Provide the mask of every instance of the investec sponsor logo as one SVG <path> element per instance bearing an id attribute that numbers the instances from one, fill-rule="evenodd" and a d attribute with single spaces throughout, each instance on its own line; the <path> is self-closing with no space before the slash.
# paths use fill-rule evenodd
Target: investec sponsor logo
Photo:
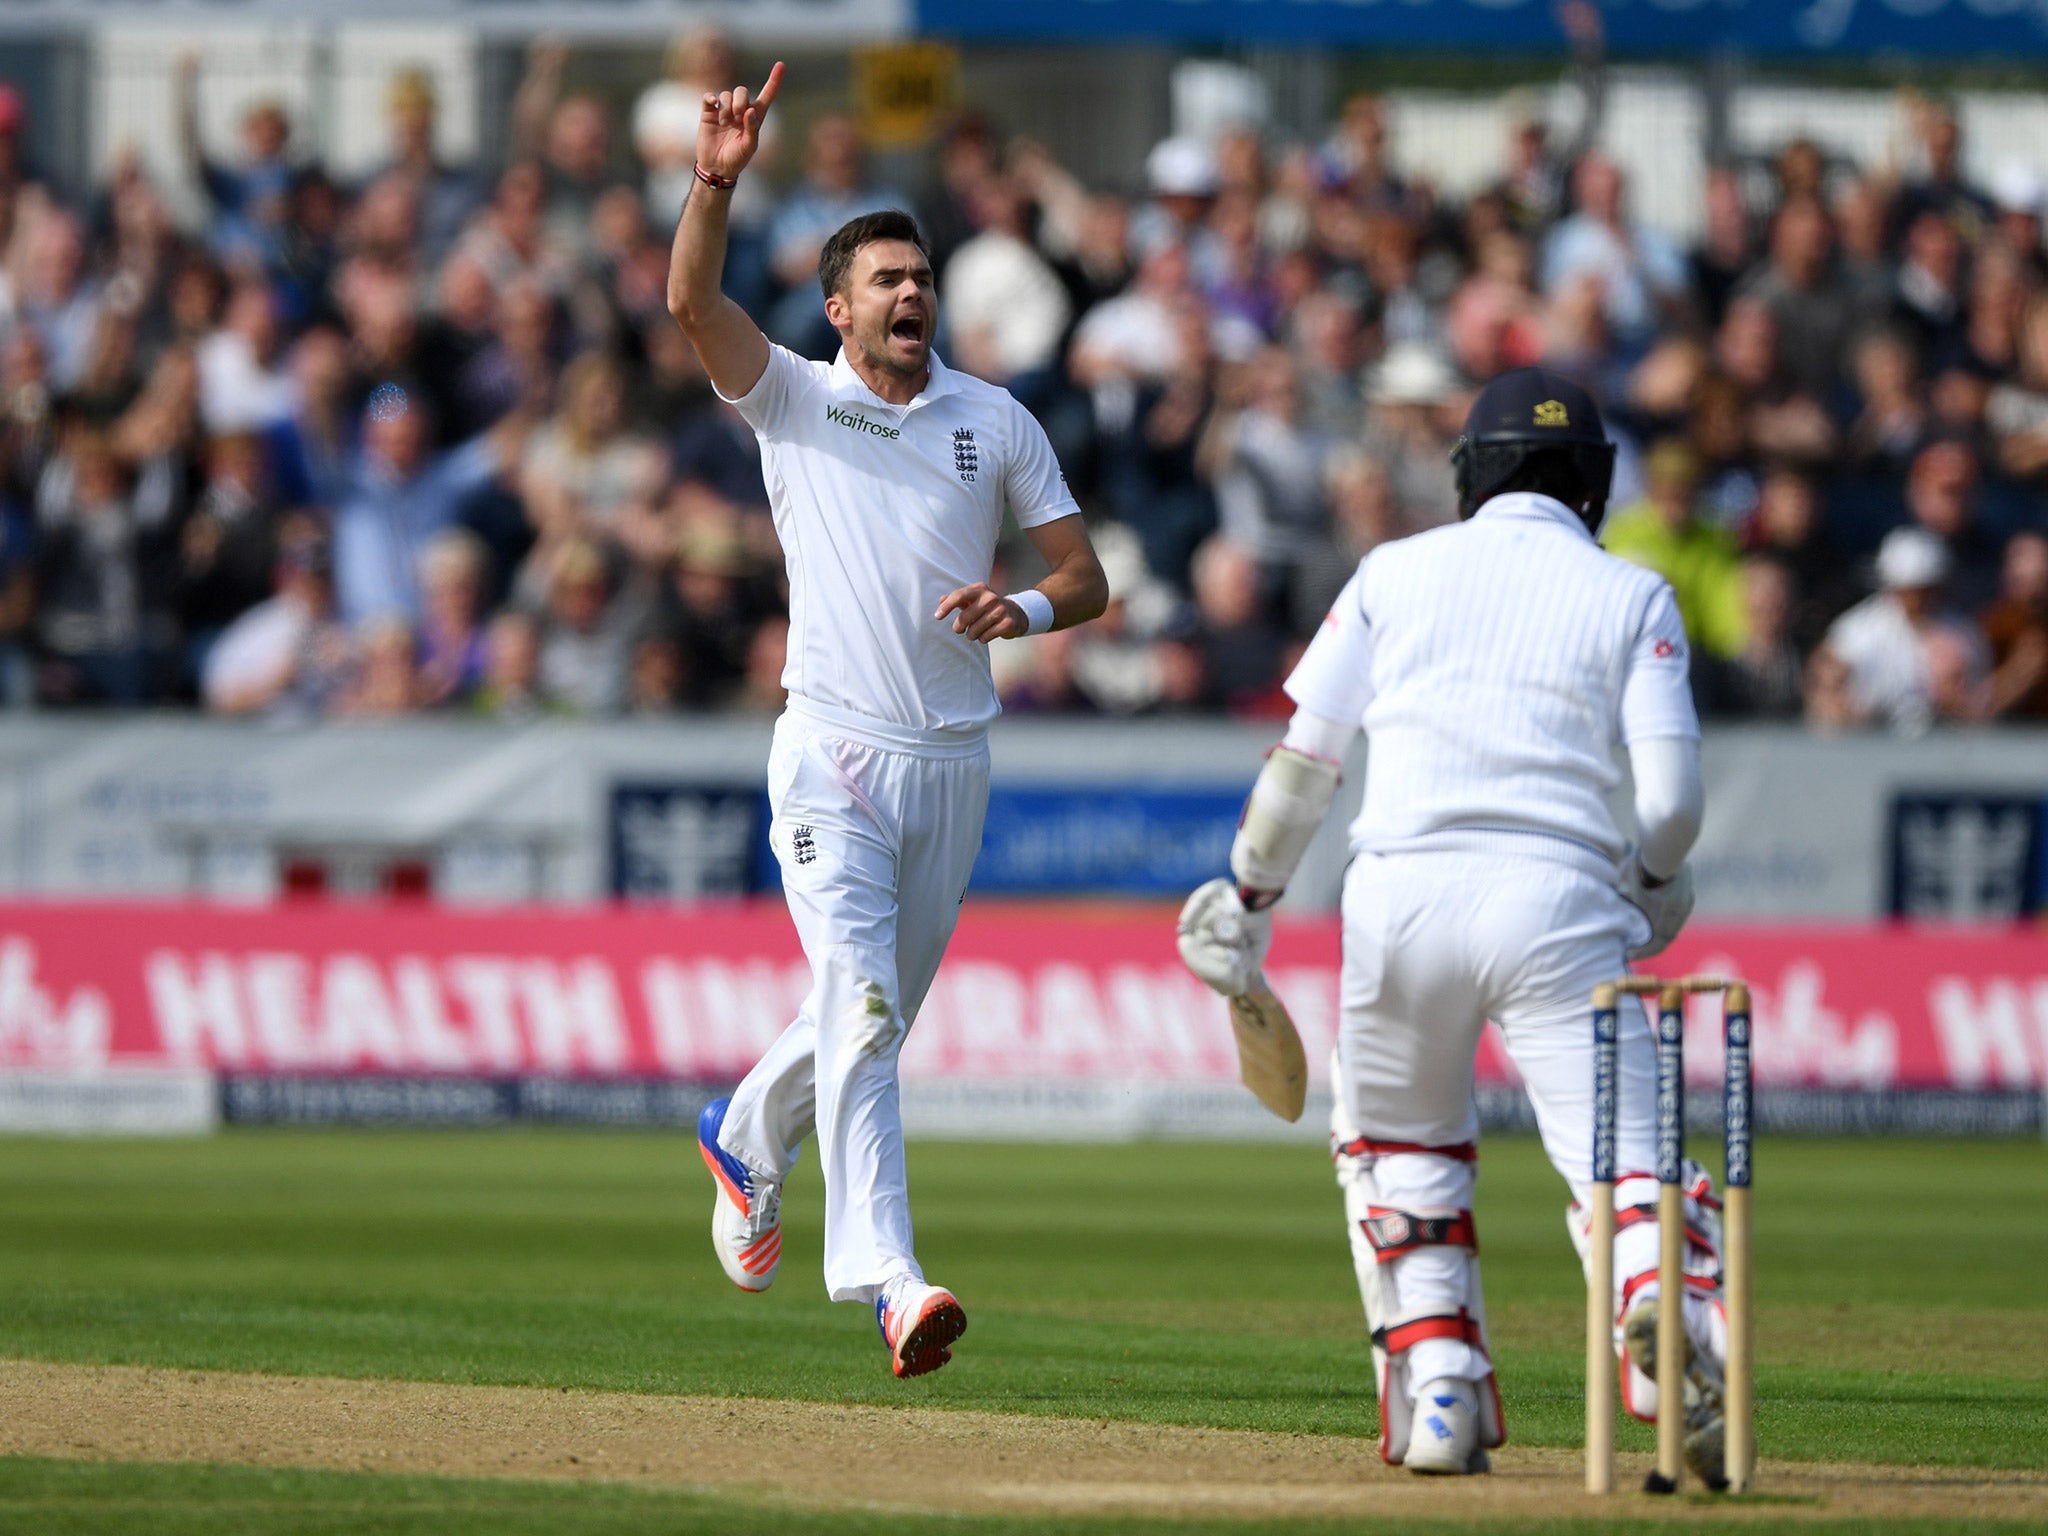
<path id="1" fill-rule="evenodd" d="M 901 438 L 901 430 L 872 420 L 859 412 L 834 405 L 828 405 L 826 411 L 826 421 L 846 429 L 882 439 L 893 440 Z"/>

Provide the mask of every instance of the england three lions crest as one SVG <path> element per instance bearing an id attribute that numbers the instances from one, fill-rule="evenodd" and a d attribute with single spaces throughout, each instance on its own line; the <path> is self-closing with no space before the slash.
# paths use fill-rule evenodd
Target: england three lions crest
<path id="1" fill-rule="evenodd" d="M 975 482 L 978 472 L 978 450 L 972 429 L 962 427 L 955 430 L 952 435 L 955 466 L 961 480 L 966 483 Z"/>

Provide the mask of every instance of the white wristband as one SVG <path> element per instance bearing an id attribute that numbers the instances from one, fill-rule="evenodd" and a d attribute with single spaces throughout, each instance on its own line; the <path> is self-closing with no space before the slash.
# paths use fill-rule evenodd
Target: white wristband
<path id="1" fill-rule="evenodd" d="M 1017 604 L 1026 617 L 1025 635 L 1043 633 L 1052 627 L 1055 617 L 1052 601 L 1044 592 L 1034 587 L 1006 595 L 1006 600 Z"/>

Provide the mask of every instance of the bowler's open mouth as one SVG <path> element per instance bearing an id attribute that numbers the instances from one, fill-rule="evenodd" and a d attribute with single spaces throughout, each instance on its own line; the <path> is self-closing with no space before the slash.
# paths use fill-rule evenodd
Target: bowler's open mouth
<path id="1" fill-rule="evenodd" d="M 922 342 L 925 334 L 925 320 L 921 314 L 911 313 L 899 317 L 892 323 L 890 334 L 895 338 L 915 342 Z"/>

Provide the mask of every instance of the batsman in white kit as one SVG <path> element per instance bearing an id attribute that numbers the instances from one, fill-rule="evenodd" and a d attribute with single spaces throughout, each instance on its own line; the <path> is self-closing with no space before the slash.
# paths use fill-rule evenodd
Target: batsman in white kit
<path id="1" fill-rule="evenodd" d="M 1494 1019 L 1528 1090 L 1547 1155 L 1574 1193 L 1567 1224 L 1584 1260 L 1593 1126 L 1590 992 L 1672 941 L 1693 905 L 1686 856 L 1700 828 L 1703 802 L 1685 633 L 1668 583 L 1598 548 L 1614 458 L 1591 396 L 1563 375 L 1531 368 L 1500 376 L 1478 396 L 1454 453 L 1461 521 L 1374 549 L 1361 563 L 1285 687 L 1298 710 L 1254 783 L 1231 854 L 1232 875 L 1197 889 L 1180 915 L 1180 948 L 1191 969 L 1238 1004 L 1267 995 L 1262 970 L 1277 901 L 1333 799 L 1345 753 L 1362 726 L 1370 756 L 1343 889 L 1339 1035 L 1333 1057 L 1332 1145 L 1377 1366 L 1384 1459 L 1422 1473 L 1478 1473 L 1506 1434 L 1488 1343 L 1472 1208 L 1479 1153 L 1473 1060 L 1484 1021 Z M 1627 1408 L 1646 1420 L 1659 1412 L 1653 1042 L 1643 1014 L 1631 1009 L 1622 1021 L 1615 1313 Z M 1725 1353 L 1716 1208 L 1704 1170 L 1687 1166 L 1689 1360 L 1682 1363 L 1690 1461 L 1709 1483 L 1720 1478 L 1720 1372 Z M 1627 748 L 1638 840 L 1628 843 L 1608 807 Z"/>
<path id="2" fill-rule="evenodd" d="M 819 263 L 824 306 L 844 345 L 830 366 L 773 346 L 720 288 L 731 190 L 751 159 L 784 71 L 778 62 L 757 98 L 743 88 L 704 97 L 695 178 L 673 245 L 667 300 L 718 390 L 755 429 L 791 588 L 786 710 L 776 725 L 768 769 L 772 842 L 813 983 L 798 1015 L 730 1097 L 708 1105 L 699 1121 L 700 1148 L 717 1184 L 711 1233 L 724 1272 L 745 1291 L 767 1290 L 780 1263 L 780 1191 L 803 1142 L 815 1133 L 825 1186 L 824 1274 L 832 1300 L 872 1303 L 897 1376 L 916 1376 L 943 1366 L 967 1322 L 957 1298 L 926 1281 L 913 1251 L 896 1059 L 952 934 L 981 838 L 988 791 L 987 727 L 998 712 L 988 644 L 1087 621 L 1106 608 L 1107 584 L 1043 430 L 1006 391 L 948 369 L 931 349 L 937 315 L 929 252 L 909 215 L 890 211 L 855 219 L 827 241 Z M 987 585 L 1006 506 L 1051 568 L 1037 587 L 1004 596 Z"/>

